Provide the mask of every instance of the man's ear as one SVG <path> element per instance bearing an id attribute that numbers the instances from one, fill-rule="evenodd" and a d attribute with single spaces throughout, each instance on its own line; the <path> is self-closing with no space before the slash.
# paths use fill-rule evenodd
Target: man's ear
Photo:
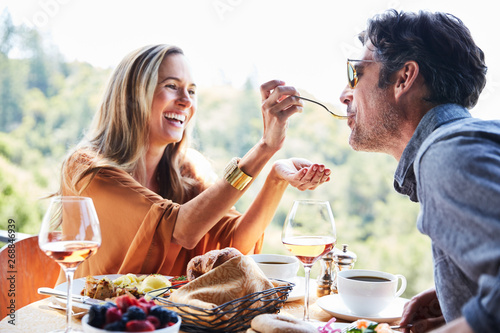
<path id="1" fill-rule="evenodd" d="M 411 88 L 415 83 L 417 79 L 419 72 L 419 66 L 417 62 L 413 61 L 407 61 L 404 65 L 400 70 L 395 73 L 394 79 L 395 85 L 394 84 L 395 96 L 396 100 L 400 98 L 409 92 Z"/>

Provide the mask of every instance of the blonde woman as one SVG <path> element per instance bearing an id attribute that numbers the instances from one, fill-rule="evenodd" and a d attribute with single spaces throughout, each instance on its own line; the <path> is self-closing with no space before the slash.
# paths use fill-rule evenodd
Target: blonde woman
<path id="1" fill-rule="evenodd" d="M 210 250 L 232 246 L 244 253 L 259 252 L 265 229 L 270 222 L 288 183 L 300 190 L 312 189 L 329 180 L 330 169 L 320 164 L 314 164 L 302 159 L 279 160 L 275 162 L 260 192 L 246 212 L 241 214 L 232 208 L 264 166 L 283 145 L 288 119 L 293 114 L 302 110 L 302 103 L 291 95 L 299 94 L 296 90 L 277 80 L 265 83 L 261 87 L 264 128 L 263 136 L 247 154 L 240 159 L 233 159 L 226 168 L 223 179 L 211 181 L 205 176 L 207 172 L 196 163 L 202 155 L 188 148 L 191 120 L 196 111 L 196 86 L 181 48 L 165 45 L 153 45 L 136 50 L 123 59 L 113 73 L 91 128 L 86 137 L 64 163 L 61 191 L 62 195 L 83 195 L 93 199 L 100 220 L 103 240 L 100 250 L 78 268 L 75 277 L 119 273 L 160 273 L 168 275 L 184 275 L 189 259 Z"/>

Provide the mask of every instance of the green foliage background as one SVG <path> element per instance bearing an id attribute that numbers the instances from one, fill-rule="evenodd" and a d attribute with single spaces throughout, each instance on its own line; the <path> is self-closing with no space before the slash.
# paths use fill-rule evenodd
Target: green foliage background
<path id="1" fill-rule="evenodd" d="M 46 203 L 41 198 L 57 190 L 58 186 L 60 165 L 68 149 L 81 139 L 91 120 L 110 71 L 79 62 L 66 62 L 54 47 L 36 31 L 13 25 L 8 14 L 4 12 L 0 18 L 0 228 L 6 231 L 8 219 L 15 219 L 17 232 L 37 234 Z M 349 129 L 343 121 L 336 120 L 320 108 L 306 102 L 303 113 L 291 118 L 285 146 L 274 159 L 296 156 L 325 164 L 333 170 L 332 180 L 314 191 L 301 192 L 291 187 L 287 190 L 273 221 L 266 232 L 264 249 L 266 253 L 287 253 L 280 240 L 281 226 L 294 199 L 303 198 L 317 198 L 330 200 L 336 220 L 338 245 L 349 244 L 349 249 L 357 254 L 356 268 L 383 270 L 405 275 L 409 282 L 404 296 L 409 297 L 433 285 L 430 241 L 416 230 L 415 224 L 419 207 L 394 191 L 392 183 L 396 162 L 392 157 L 381 154 L 354 152 L 348 145 Z M 224 86 L 202 87 L 199 91 L 199 105 L 196 117 L 195 146 L 209 158 L 219 175 L 231 157 L 244 155 L 259 139 L 262 133 L 262 125 L 258 84 L 249 79 L 243 87 Z M 265 169 L 255 183 L 236 205 L 241 212 L 248 207 L 260 188 L 267 173 Z M 320 267 L 317 263 L 312 271 L 314 277 Z M 314 97 L 301 89 L 303 96 Z"/>

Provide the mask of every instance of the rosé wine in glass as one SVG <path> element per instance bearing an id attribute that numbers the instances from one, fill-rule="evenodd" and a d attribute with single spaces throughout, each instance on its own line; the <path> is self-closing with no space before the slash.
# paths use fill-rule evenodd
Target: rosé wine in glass
<path id="1" fill-rule="evenodd" d="M 282 233 L 282 242 L 287 250 L 299 259 L 304 266 L 305 276 L 304 321 L 310 321 L 309 316 L 309 287 L 310 271 L 313 264 L 325 254 L 332 250 L 336 242 L 336 230 L 335 223 L 329 202 L 328 201 L 308 200 L 295 200 L 285 220 Z"/>

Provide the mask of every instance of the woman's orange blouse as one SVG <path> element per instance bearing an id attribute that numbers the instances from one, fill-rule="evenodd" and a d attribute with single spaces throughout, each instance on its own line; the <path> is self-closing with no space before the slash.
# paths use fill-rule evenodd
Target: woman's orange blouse
<path id="1" fill-rule="evenodd" d="M 99 218 L 102 237 L 102 243 L 97 253 L 81 264 L 75 272 L 75 278 L 84 277 L 90 275 L 121 274 L 133 273 L 138 274 L 149 274 L 156 273 L 173 276 L 186 274 L 187 263 L 193 257 L 214 249 L 219 249 L 232 246 L 236 223 L 241 214 L 232 209 L 203 237 L 194 249 L 188 250 L 172 242 L 172 237 L 180 205 L 162 197 L 141 185 L 129 173 L 117 168 L 102 168 L 80 195 L 92 198 Z M 64 176 L 69 177 L 73 167 L 82 167 L 76 163 L 83 163 L 86 159 L 81 156 L 69 159 L 66 170 L 70 171 Z M 262 247 L 263 235 L 255 235 L 257 240 L 253 252 L 259 253 Z M 62 195 L 78 195 L 63 187 Z M 62 273 L 58 282 L 64 281 Z"/>

